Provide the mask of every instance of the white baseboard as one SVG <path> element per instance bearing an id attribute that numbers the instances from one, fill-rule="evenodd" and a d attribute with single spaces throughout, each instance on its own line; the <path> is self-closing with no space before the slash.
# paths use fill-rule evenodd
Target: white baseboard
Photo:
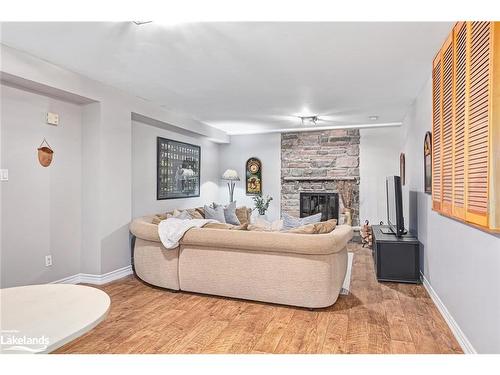
<path id="1" fill-rule="evenodd" d="M 458 342 L 465 354 L 477 354 L 477 352 L 472 345 L 466 336 L 448 310 L 442 301 L 434 290 L 429 282 L 426 278 L 422 272 L 421 277 L 423 281 L 423 284 L 428 293 L 440 312 Z"/>
<path id="2" fill-rule="evenodd" d="M 129 275 L 133 273 L 132 266 L 130 265 L 101 275 L 81 273 L 51 282 L 51 284 L 54 283 L 76 284 L 83 283 L 97 285 L 105 284 L 124 277 Z"/>
<path id="3" fill-rule="evenodd" d="M 51 282 L 49 283 L 51 284 L 59 283 L 62 284 L 76 284 L 80 283 L 80 274 L 77 274 L 70 276 Z"/>

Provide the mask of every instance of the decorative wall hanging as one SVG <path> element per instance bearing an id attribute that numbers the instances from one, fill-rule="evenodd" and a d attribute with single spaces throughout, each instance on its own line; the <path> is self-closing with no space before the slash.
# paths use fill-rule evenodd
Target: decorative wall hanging
<path id="1" fill-rule="evenodd" d="M 405 179 L 405 155 L 406 154 L 402 153 L 400 155 L 400 176 L 402 185 L 404 186 L 406 182 Z"/>
<path id="2" fill-rule="evenodd" d="M 432 141 L 431 136 L 432 138 L 431 132 L 426 132 L 424 140 L 424 192 L 428 194 L 432 194 Z"/>
<path id="3" fill-rule="evenodd" d="M 45 138 L 44 138 L 38 149 L 38 159 L 40 164 L 44 167 L 49 167 L 53 159 L 54 152 L 48 143 Z"/>
<path id="4" fill-rule="evenodd" d="M 157 137 L 157 200 L 197 197 L 200 197 L 200 190 L 201 150 L 200 146 L 189 144 L 159 137 Z"/>
<path id="5" fill-rule="evenodd" d="M 246 195 L 262 195 L 262 162 L 257 158 L 253 157 L 248 159 L 246 163 Z"/>

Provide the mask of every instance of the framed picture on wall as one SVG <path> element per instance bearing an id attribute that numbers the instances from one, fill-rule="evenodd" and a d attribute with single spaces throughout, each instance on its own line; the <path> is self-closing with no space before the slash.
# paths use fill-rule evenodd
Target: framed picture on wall
<path id="1" fill-rule="evenodd" d="M 159 137 L 157 137 L 157 200 L 197 197 L 201 196 L 200 195 L 201 150 L 200 146 Z"/>
<path id="2" fill-rule="evenodd" d="M 432 142 L 432 137 L 431 132 L 426 132 L 424 140 L 424 192 L 428 194 L 432 193 Z"/>
<path id="3" fill-rule="evenodd" d="M 262 195 L 262 162 L 257 158 L 253 157 L 248 159 L 246 163 L 246 195 Z"/>

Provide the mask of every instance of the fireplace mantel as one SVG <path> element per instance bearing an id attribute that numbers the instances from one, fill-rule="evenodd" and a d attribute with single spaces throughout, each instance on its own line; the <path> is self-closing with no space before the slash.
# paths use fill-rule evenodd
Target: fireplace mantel
<path id="1" fill-rule="evenodd" d="M 313 176 L 309 177 L 305 176 L 296 176 L 298 177 L 291 176 L 282 177 L 284 181 L 345 181 L 349 180 L 351 181 L 355 181 L 359 178 L 353 176 L 353 177 L 346 176 L 336 177 L 321 177 Z"/>

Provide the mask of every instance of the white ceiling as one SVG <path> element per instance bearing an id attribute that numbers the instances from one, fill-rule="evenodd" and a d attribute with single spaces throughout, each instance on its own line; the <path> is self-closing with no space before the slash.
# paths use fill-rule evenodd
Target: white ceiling
<path id="1" fill-rule="evenodd" d="M 452 23 L 337 23 L 200 23 L 167 25 L 157 22 L 138 26 L 130 22 L 112 23 L 2 23 L 1 43 L 27 52 L 51 62 L 159 104 L 170 110 L 187 115 L 232 134 L 273 131 L 303 127 L 293 115 L 307 112 L 320 115 L 327 121 L 317 123 L 321 127 L 359 124 L 400 122 L 414 99 L 430 74 L 433 57 L 452 27 Z M 370 115 L 378 115 L 378 121 L 369 121 Z"/>

